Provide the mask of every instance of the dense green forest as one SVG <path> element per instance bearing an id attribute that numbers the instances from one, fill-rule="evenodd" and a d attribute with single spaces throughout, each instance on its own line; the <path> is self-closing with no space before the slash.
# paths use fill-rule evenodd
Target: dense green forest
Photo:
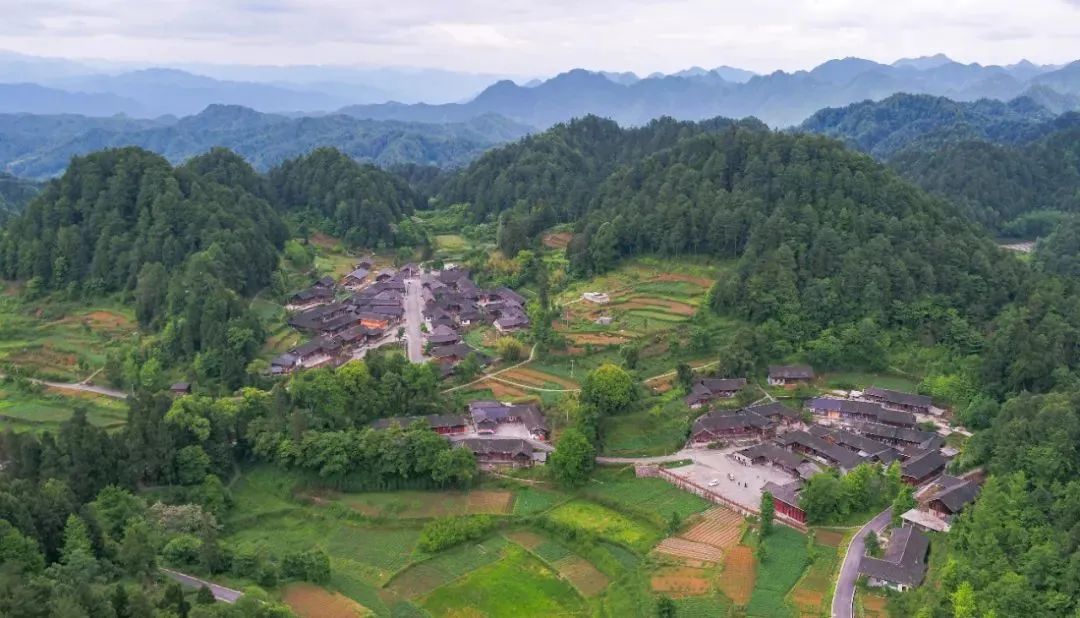
<path id="1" fill-rule="evenodd" d="M 327 222 L 327 231 L 342 238 L 351 246 L 378 247 L 421 244 L 422 238 L 409 224 L 397 225 L 416 209 L 425 206 L 422 198 L 403 180 L 373 166 L 358 163 L 340 151 L 328 148 L 320 148 L 305 156 L 286 162 L 270 171 L 268 179 L 276 203 L 287 211 L 303 211 Z"/>
<path id="2" fill-rule="evenodd" d="M 1057 115 L 1028 97 L 1020 97 L 1007 102 L 993 99 L 982 99 L 971 102 L 961 102 L 942 97 L 898 93 L 879 101 L 865 101 L 838 108 L 827 108 L 819 111 L 798 126 L 801 131 L 817 133 L 840 139 L 850 146 L 884 160 L 905 149 L 912 148 L 927 150 L 957 141 L 979 139 L 1001 144 L 1025 143 L 1041 137 L 1058 128 Z"/>
<path id="3" fill-rule="evenodd" d="M 447 167 L 463 166 L 494 145 L 518 139 L 531 128 L 492 114 L 457 123 L 435 124 L 366 120 L 339 114 L 297 118 L 260 112 L 235 105 L 213 105 L 198 114 L 181 118 L 167 117 L 151 120 L 122 117 L 98 118 L 70 115 L 0 114 L 0 168 L 21 176 L 40 179 L 62 173 L 72 157 L 111 147 L 136 146 L 158 153 L 177 165 L 214 147 L 227 147 L 242 156 L 258 170 L 263 171 L 322 146 L 336 147 L 354 159 L 386 166 L 411 163 Z"/>
<path id="4" fill-rule="evenodd" d="M 936 150 L 908 150 L 897 155 L 889 162 L 900 174 L 929 191 L 946 197 L 959 205 L 973 219 L 993 230 L 1009 231 L 1010 226 L 1022 235 L 1029 236 L 1048 232 L 1050 226 L 1044 224 L 1032 228 L 1020 217 L 1055 211 L 1080 212 L 1080 128 L 1074 127 L 1053 132 L 1034 142 L 1018 146 L 999 145 L 983 141 L 966 141 L 947 144 Z"/>

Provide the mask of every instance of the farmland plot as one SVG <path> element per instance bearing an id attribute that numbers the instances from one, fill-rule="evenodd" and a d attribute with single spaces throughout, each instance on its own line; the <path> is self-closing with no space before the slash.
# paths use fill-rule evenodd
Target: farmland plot
<path id="1" fill-rule="evenodd" d="M 738 542 L 742 534 L 742 517 L 733 511 L 722 507 L 714 507 L 703 514 L 703 520 L 681 535 L 685 539 L 713 546 L 725 550 L 735 546 Z"/>

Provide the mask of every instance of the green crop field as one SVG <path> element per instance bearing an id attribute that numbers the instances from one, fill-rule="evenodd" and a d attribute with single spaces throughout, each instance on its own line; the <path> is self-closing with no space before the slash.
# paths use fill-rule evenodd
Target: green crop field
<path id="1" fill-rule="evenodd" d="M 788 593 L 796 584 L 806 567 L 808 560 L 806 537 L 784 526 L 776 526 L 766 540 L 766 560 L 759 563 L 754 589 L 746 609 L 746 616 L 757 618 L 773 618 L 792 615 L 792 609 L 787 605 L 785 600 Z"/>
<path id="2" fill-rule="evenodd" d="M 657 409 L 646 407 L 640 410 L 610 417 L 604 419 L 605 440 L 603 446 L 603 454 L 610 456 L 653 456 L 670 454 L 680 449 L 686 441 L 689 431 L 692 413 L 681 399 L 672 397 L 670 401 L 661 401 L 654 405 Z"/>
<path id="3" fill-rule="evenodd" d="M 103 396 L 85 393 L 68 392 L 32 386 L 25 389 L 9 384 L 0 384 L 0 429 L 10 428 L 16 431 L 51 431 L 55 433 L 62 422 L 70 419 L 75 409 L 80 407 L 86 411 L 89 422 L 94 425 L 108 429 L 117 429 L 126 423 L 128 408 L 123 401 Z"/>
<path id="4" fill-rule="evenodd" d="M 616 503 L 630 511 L 655 518 L 658 525 L 663 525 L 672 512 L 676 513 L 683 519 L 693 514 L 701 512 L 713 506 L 710 502 L 698 496 L 682 490 L 659 478 L 636 478 L 632 469 L 627 468 L 617 471 L 600 471 L 595 477 L 598 482 L 588 484 L 586 495 L 594 496 L 606 503 Z"/>
<path id="5" fill-rule="evenodd" d="M 570 616 L 585 615 L 584 604 L 574 589 L 538 560 L 519 547 L 511 545 L 506 548 L 504 557 L 499 561 L 471 572 L 460 580 L 438 589 L 422 600 L 421 606 L 434 616 L 502 617 L 507 616 Z"/>
<path id="6" fill-rule="evenodd" d="M 494 536 L 480 543 L 469 543 L 413 565 L 395 575 L 386 587 L 387 593 L 393 598 L 406 598 L 410 599 L 425 595 L 465 574 L 500 560 L 508 543 L 506 539 L 500 536 Z"/>
<path id="7" fill-rule="evenodd" d="M 531 515 L 543 512 L 568 499 L 566 495 L 559 492 L 529 487 L 517 490 L 514 502 L 513 515 Z"/>
<path id="8" fill-rule="evenodd" d="M 611 509 L 592 503 L 581 500 L 575 500 L 557 507 L 546 515 L 550 519 L 573 528 L 593 533 L 600 537 L 635 549 L 642 552 L 646 551 L 660 539 L 660 531 L 649 524 L 631 519 Z"/>

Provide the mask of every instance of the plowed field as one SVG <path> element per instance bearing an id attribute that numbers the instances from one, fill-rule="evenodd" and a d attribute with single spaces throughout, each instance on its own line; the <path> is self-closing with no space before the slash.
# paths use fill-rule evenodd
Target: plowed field
<path id="1" fill-rule="evenodd" d="M 720 578 L 720 590 L 737 605 L 746 605 L 749 601 L 754 587 L 756 576 L 756 562 L 751 548 L 743 545 L 736 545 L 729 550 L 724 561 L 724 570 Z"/>

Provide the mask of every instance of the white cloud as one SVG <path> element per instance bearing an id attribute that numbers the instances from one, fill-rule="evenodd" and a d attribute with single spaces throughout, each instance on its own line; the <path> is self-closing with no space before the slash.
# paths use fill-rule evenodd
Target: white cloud
<path id="1" fill-rule="evenodd" d="M 1026 57 L 1036 62 L 1064 62 L 1080 55 L 1080 0 L 907 0 L 903 2 L 858 0 L 628 0 L 350 0 L 59 0 L 0 0 L 0 47 L 23 53 L 155 63 L 202 62 L 226 63 L 411 65 L 478 71 L 544 75 L 576 67 L 647 72 L 726 64 L 764 71 L 807 68 L 831 57 L 858 56 L 883 61 L 941 51 L 963 62 L 1006 63 Z"/>

